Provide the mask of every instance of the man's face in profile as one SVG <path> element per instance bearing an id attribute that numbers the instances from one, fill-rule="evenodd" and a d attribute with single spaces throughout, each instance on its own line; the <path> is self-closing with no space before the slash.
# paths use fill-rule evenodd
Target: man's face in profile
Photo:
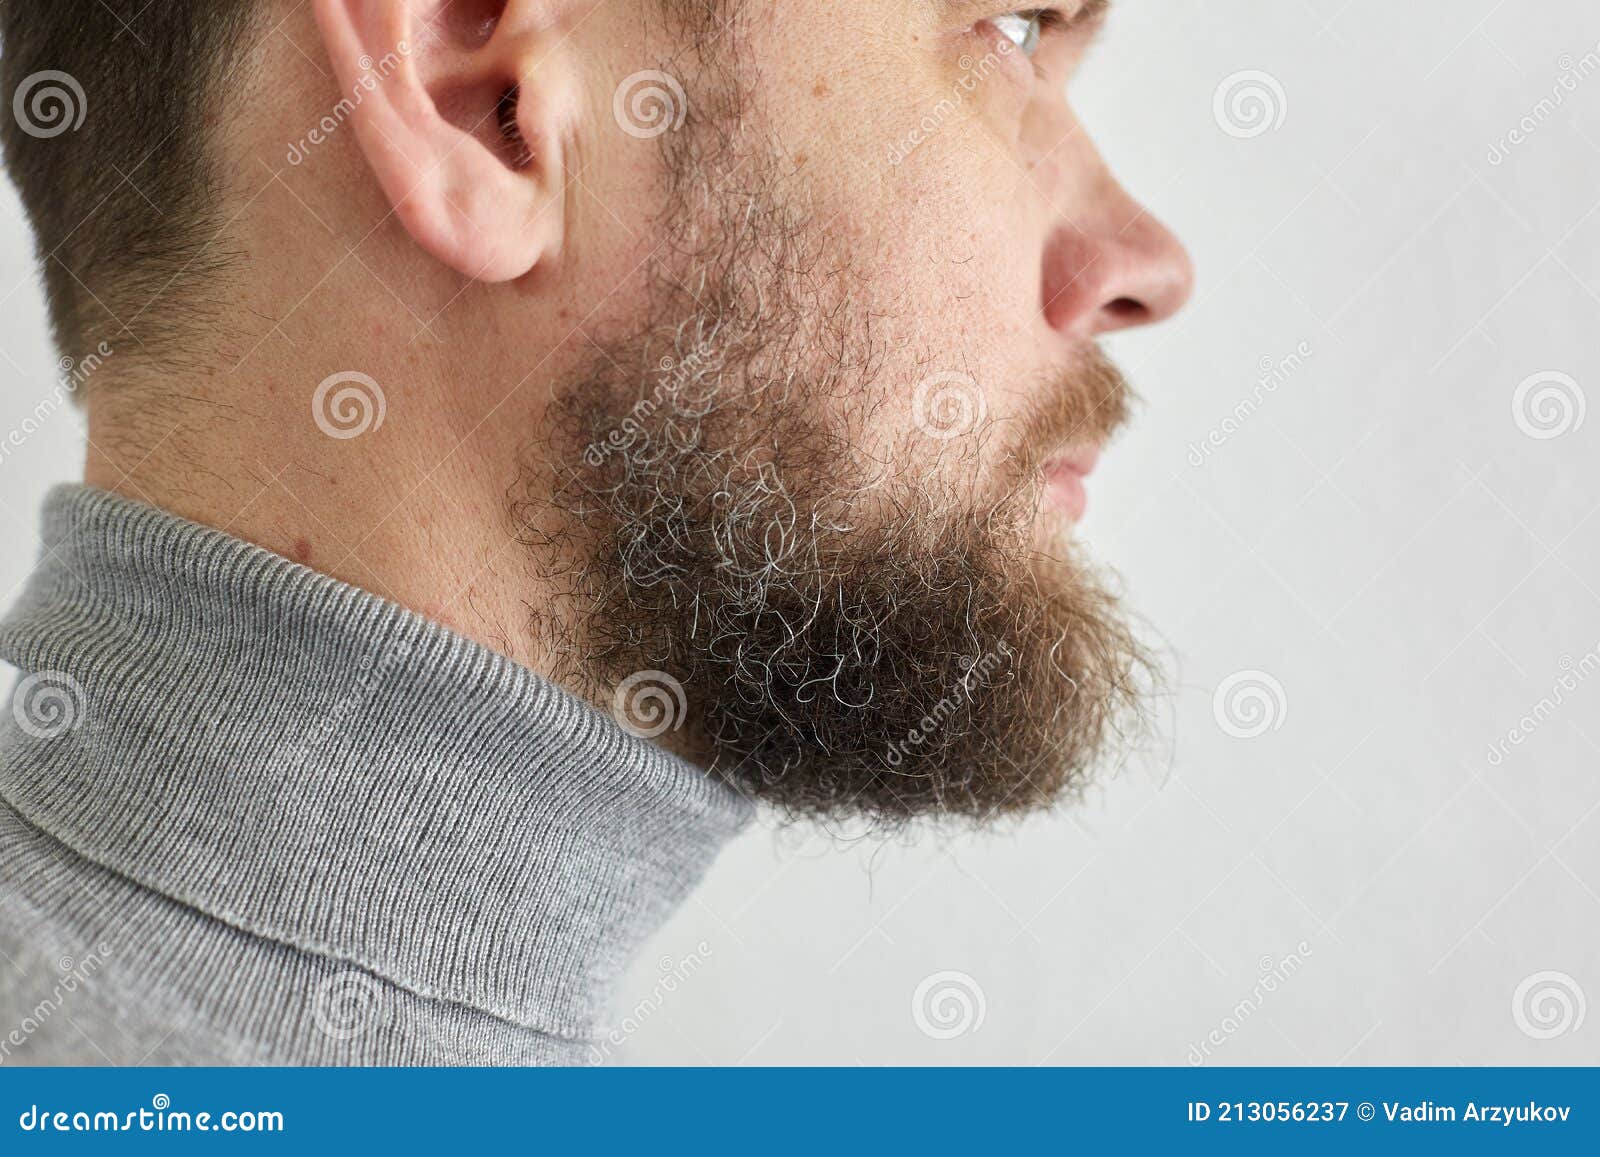
<path id="1" fill-rule="evenodd" d="M 621 81 L 588 187 L 629 191 L 650 225 L 600 221 L 606 253 L 586 252 L 598 277 L 645 262 L 645 288 L 618 308 L 602 302 L 587 358 L 560 384 L 527 456 L 517 511 L 524 538 L 568 591 L 573 665 L 563 676 L 617 700 L 643 726 L 685 710 L 683 747 L 753 793 L 799 812 L 897 819 L 933 812 L 981 818 L 1043 806 L 1065 794 L 1136 724 L 1145 664 L 1113 601 L 1071 540 L 1096 455 L 1127 414 L 1127 387 L 1093 342 L 1100 333 L 1168 315 L 1186 298 L 1191 274 L 1182 248 L 1115 185 L 1067 105 L 1066 88 L 1104 13 L 1092 2 L 1037 13 L 966 1 L 807 2 L 690 10 L 670 23 L 658 66 Z"/>
<path id="2" fill-rule="evenodd" d="M 1115 183 L 1068 104 L 1068 86 L 1106 15 L 1099 0 L 1022 11 L 982 0 L 283 0 L 238 1 L 221 16 L 180 15 L 218 38 L 216 96 L 175 140 L 196 147 L 158 168 L 164 211 L 129 226 L 148 198 L 76 221 L 52 191 L 82 167 L 115 174 L 118 135 L 12 140 L 41 234 L 63 347 L 86 348 L 103 332 L 138 336 L 91 392 L 89 481 L 229 531 L 470 634 L 752 793 L 797 814 L 986 817 L 1041 807 L 1069 793 L 1135 729 L 1149 670 L 1113 599 L 1072 537 L 1097 455 L 1128 414 L 1128 389 L 1095 340 L 1176 311 L 1191 287 L 1183 249 Z M 308 383 L 350 381 L 388 385 L 387 423 L 354 440 L 306 418 Z"/>

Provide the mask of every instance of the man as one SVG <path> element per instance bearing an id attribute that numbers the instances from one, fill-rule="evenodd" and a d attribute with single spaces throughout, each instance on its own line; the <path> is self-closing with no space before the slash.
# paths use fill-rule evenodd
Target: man
<path id="1" fill-rule="evenodd" d="M 88 482 L 50 497 L 38 570 L 0 630 L 0 655 L 22 672 L 0 740 L 0 947 L 15 963 L 0 984 L 5 1059 L 80 1062 L 559 1063 L 586 1059 L 618 972 L 760 802 L 791 816 L 990 820 L 1060 801 L 1137 726 L 1147 667 L 1116 606 L 1070 540 L 1097 453 L 1126 414 L 1127 388 L 1093 343 L 1101 333 L 1171 315 L 1191 289 L 1186 255 L 1114 182 L 1071 113 L 1064 91 L 1104 12 L 1090 0 L 1019 12 L 985 0 L 237 0 L 157 4 L 12 0 L 3 11 L 7 158 L 34 224 L 62 352 L 99 359 L 83 387 L 89 422 Z"/>

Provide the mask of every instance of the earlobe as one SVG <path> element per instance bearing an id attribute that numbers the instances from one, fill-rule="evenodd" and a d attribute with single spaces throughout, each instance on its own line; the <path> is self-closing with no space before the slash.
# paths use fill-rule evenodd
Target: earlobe
<path id="1" fill-rule="evenodd" d="M 313 0 L 317 20 L 364 157 L 399 219 L 419 246 L 464 277 L 493 282 L 519 278 L 559 253 L 563 234 L 563 141 L 575 103 L 541 53 L 548 50 L 548 32 L 518 0 Z M 473 9 L 472 28 L 463 29 L 459 9 Z"/>

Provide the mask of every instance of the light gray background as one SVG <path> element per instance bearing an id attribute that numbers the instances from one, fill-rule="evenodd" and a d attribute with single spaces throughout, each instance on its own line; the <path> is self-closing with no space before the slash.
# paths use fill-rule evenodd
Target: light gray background
<path id="1" fill-rule="evenodd" d="M 623 994 L 616 1056 L 633 1063 L 1191 1063 L 1204 1043 L 1207 1063 L 1600 1063 L 1600 909 L 1600 412 L 1577 424 L 1578 404 L 1600 403 L 1600 15 L 1589 0 L 1122 1 L 1077 90 L 1077 108 L 1126 182 L 1188 241 L 1201 271 L 1197 299 L 1178 322 L 1113 343 L 1147 404 L 1097 476 L 1087 533 L 1175 666 L 1163 748 L 1106 779 L 1080 809 L 1001 832 L 879 843 L 762 826 L 735 844 L 634 970 Z M 24 424 L 56 373 L 19 208 L 0 196 L 0 437 Z M 80 469 L 78 417 L 62 412 L 0 461 L 0 602 L 8 601 L 34 553 L 34 509 L 46 486 Z M 1259 135 L 1230 135 L 1214 97 L 1226 79 L 1250 70 L 1276 112 Z M 1303 344 L 1310 352 L 1197 467 L 1190 453 Z M 1519 383 L 1556 371 L 1568 406 L 1513 408 Z M 1216 689 L 1243 671 L 1246 699 L 1217 706 Z M 1489 746 L 1519 726 L 1529 734 L 1496 765 Z M 1527 118 L 1531 129 L 1496 165 L 1489 153 Z"/>

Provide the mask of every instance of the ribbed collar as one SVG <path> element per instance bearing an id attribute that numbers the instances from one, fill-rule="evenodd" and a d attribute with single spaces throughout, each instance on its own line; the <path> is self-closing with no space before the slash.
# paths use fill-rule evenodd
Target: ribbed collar
<path id="1" fill-rule="evenodd" d="M 14 611 L 0 624 L 0 656 L 36 679 L 33 724 L 24 730 L 7 714 L 0 753 L 0 793 L 27 818 L 85 857 L 239 929 L 364 967 L 416 993 L 464 1003 L 530 1028 L 571 1038 L 594 1032 L 617 976 L 750 814 L 741 797 L 517 664 L 399 606 L 232 537 L 102 490 L 60 486 L 45 503 L 42 560 Z M 59 690 L 71 716 L 49 715 L 48 697 Z"/>

